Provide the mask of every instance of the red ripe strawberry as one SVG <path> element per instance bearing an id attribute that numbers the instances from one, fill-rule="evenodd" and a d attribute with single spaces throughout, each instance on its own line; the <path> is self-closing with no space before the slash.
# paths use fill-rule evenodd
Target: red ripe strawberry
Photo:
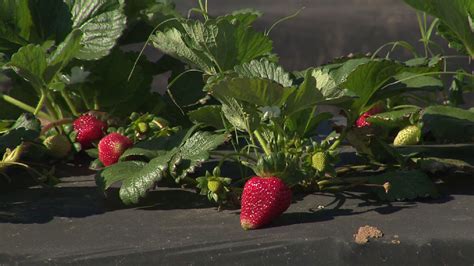
<path id="1" fill-rule="evenodd" d="M 83 148 L 87 148 L 92 146 L 92 142 L 98 140 L 104 136 L 104 133 L 107 129 L 107 124 L 104 122 L 89 114 L 85 114 L 77 118 L 73 123 L 73 127 L 77 134 L 76 140 L 80 143 Z"/>
<path id="2" fill-rule="evenodd" d="M 108 166 L 116 163 L 124 152 L 134 144 L 129 138 L 122 135 L 118 133 L 111 133 L 100 140 L 98 147 L 99 155 L 99 160 L 105 165 L 103 166 Z"/>
<path id="3" fill-rule="evenodd" d="M 359 117 L 356 121 L 356 124 L 357 128 L 361 128 L 364 127 L 369 126 L 372 124 L 367 121 L 366 120 L 366 119 L 371 116 L 366 112 L 367 113 L 364 113 L 360 116 Z"/>
<path id="4" fill-rule="evenodd" d="M 363 113 L 356 121 L 355 126 L 356 124 L 356 127 L 360 128 L 368 126 L 371 126 L 371 123 L 366 120 L 369 117 L 375 114 L 379 113 L 383 111 L 382 107 L 378 106 L 374 106 L 369 110 L 368 111 Z"/>
<path id="5" fill-rule="evenodd" d="M 280 179 L 276 177 L 266 177 L 264 178 L 256 176 L 247 181 L 243 189 L 240 219 L 242 228 L 246 230 L 259 228 L 268 224 L 281 215 L 285 211 L 287 210 L 291 203 L 292 193 L 289 187 Z"/>

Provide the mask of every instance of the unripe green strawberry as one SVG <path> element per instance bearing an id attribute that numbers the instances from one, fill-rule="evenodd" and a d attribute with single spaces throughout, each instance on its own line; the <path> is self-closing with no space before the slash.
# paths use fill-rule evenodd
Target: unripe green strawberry
<path id="1" fill-rule="evenodd" d="M 318 171 L 320 172 L 324 172 L 326 170 L 328 163 L 328 156 L 325 152 L 319 151 L 320 152 L 316 152 L 312 157 L 312 167 Z"/>
<path id="2" fill-rule="evenodd" d="M 144 132 L 145 134 L 148 130 L 148 124 L 144 122 L 140 122 L 139 124 L 138 122 L 138 131 L 143 134 Z"/>
<path id="3" fill-rule="evenodd" d="M 52 135 L 54 136 L 50 136 L 43 141 L 44 146 L 46 147 L 52 157 L 60 159 L 66 157 L 70 152 L 72 147 L 70 142 L 66 136 L 62 135 Z"/>
<path id="4" fill-rule="evenodd" d="M 414 125 L 410 125 L 400 130 L 394 140 L 393 145 L 396 146 L 409 145 L 413 145 L 417 144 L 420 140 L 421 134 L 421 130 L 419 126 Z"/>
<path id="5" fill-rule="evenodd" d="M 209 190 L 212 192 L 216 193 L 220 191 L 222 187 L 222 183 L 218 180 L 209 180 L 207 184 Z"/>

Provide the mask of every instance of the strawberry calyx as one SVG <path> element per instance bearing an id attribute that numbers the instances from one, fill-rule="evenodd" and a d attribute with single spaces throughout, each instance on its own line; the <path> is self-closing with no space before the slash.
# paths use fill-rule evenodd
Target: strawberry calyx
<path id="1" fill-rule="evenodd" d="M 283 152 L 273 152 L 267 155 L 262 155 L 258 160 L 256 164 L 252 167 L 256 175 L 262 178 L 268 178 L 277 177 L 283 181 L 290 186 L 297 184 L 305 178 L 305 175 L 303 174 L 299 165 L 300 159 L 298 156 L 287 154 Z"/>
<path id="2" fill-rule="evenodd" d="M 286 171 L 286 157 L 284 153 L 278 152 L 279 153 L 271 153 L 267 155 L 262 155 L 258 160 L 255 169 L 254 169 L 256 174 L 261 177 L 284 176 L 286 175 L 282 174 Z"/>

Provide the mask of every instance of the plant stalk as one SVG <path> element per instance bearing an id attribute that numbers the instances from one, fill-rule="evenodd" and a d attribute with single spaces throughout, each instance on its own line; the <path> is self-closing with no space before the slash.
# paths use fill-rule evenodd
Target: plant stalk
<path id="1" fill-rule="evenodd" d="M 346 127 L 341 133 L 338 139 L 330 146 L 329 150 L 333 150 L 337 149 L 345 138 L 346 138 L 348 130 L 348 127 Z"/>
<path id="2" fill-rule="evenodd" d="M 58 119 L 58 111 L 57 113 L 52 103 L 54 103 L 54 102 L 51 96 L 47 93 L 45 93 L 45 94 L 47 98 L 46 98 L 44 103 L 45 107 L 49 114 L 53 119 L 51 121 L 59 120 Z"/>
<path id="3" fill-rule="evenodd" d="M 36 116 L 41 110 L 43 106 L 46 99 L 46 97 L 45 93 L 42 92 L 40 98 L 36 107 L 33 113 Z"/>
<path id="4" fill-rule="evenodd" d="M 237 157 L 242 157 L 252 161 L 254 162 L 258 161 L 256 159 L 249 155 L 244 153 L 235 152 L 229 153 L 224 153 L 216 151 L 211 151 L 210 154 L 213 155 L 221 156 L 221 158 L 218 167 L 221 167 L 225 160 L 230 158 Z M 239 161 L 238 159 L 234 159 L 234 160 Z"/>
<path id="5" fill-rule="evenodd" d="M 4 100 L 4 101 L 13 105 L 21 109 L 31 113 L 34 113 L 36 108 L 29 105 L 10 96 L 0 93 L 0 98 Z M 41 111 L 38 111 L 37 116 L 40 118 L 52 121 L 54 120 L 51 116 Z"/>
<path id="6" fill-rule="evenodd" d="M 72 100 L 67 93 L 63 90 L 61 90 L 61 95 L 65 101 L 69 108 L 72 114 L 77 117 L 78 116 L 78 112 Z"/>
<path id="7" fill-rule="evenodd" d="M 259 143 L 262 147 L 266 155 L 269 156 L 271 153 L 271 151 L 269 147 L 268 148 L 268 144 L 263 138 L 258 130 L 256 130 L 253 132 L 257 139 Z"/>
<path id="8" fill-rule="evenodd" d="M 87 109 L 88 110 L 92 110 L 92 108 L 87 100 L 86 96 L 84 92 L 84 90 L 81 85 L 81 87 L 78 88 L 80 89 L 78 89 L 84 104 Z"/>
<path id="9" fill-rule="evenodd" d="M 73 119 L 67 118 L 59 120 L 50 123 L 43 127 L 43 129 L 41 131 L 41 135 L 43 135 L 52 128 L 55 127 L 66 124 L 72 123 L 73 121 Z"/>

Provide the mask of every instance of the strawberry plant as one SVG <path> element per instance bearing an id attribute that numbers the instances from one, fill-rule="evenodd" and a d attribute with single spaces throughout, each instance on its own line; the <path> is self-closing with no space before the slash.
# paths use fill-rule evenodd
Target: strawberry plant
<path id="1" fill-rule="evenodd" d="M 280 216 L 290 206 L 293 193 L 313 191 L 338 192 L 360 186 L 370 189 L 381 201 L 410 200 L 422 197 L 435 197 L 439 194 L 431 177 L 447 172 L 473 172 L 472 149 L 474 130 L 474 112 L 465 105 L 465 95 L 473 90 L 474 75 L 464 68 L 449 70 L 451 56 L 444 56 L 442 48 L 432 40 L 433 33 L 438 33 L 467 58 L 473 58 L 473 5 L 467 0 L 439 1 L 404 0 L 422 13 L 417 14 L 424 52 L 419 53 L 412 44 L 402 41 L 390 42 L 368 55 L 353 55 L 335 59 L 331 63 L 288 72 L 278 62 L 269 33 L 282 19 L 263 32 L 252 26 L 262 14 L 249 8 L 214 17 L 209 14 L 207 1 L 198 1 L 199 7 L 190 10 L 187 17 L 176 11 L 171 1 L 78 0 L 28 1 L 0 0 L 0 156 L 0 174 L 9 182 L 17 171 L 27 171 L 35 182 L 46 186 L 55 184 L 53 165 L 74 160 L 77 154 L 85 152 L 92 158 L 91 168 L 97 170 L 96 183 L 103 190 L 119 185 L 119 198 L 126 204 L 136 204 L 158 185 L 176 185 L 194 189 L 221 207 L 241 205 L 241 224 L 244 229 L 261 228 Z M 162 95 L 151 90 L 153 76 L 170 74 Z M 165 54 L 153 63 L 141 56 L 146 46 Z M 341 147 L 355 150 L 357 162 L 349 164 L 340 158 Z M 413 54 L 413 58 L 405 60 L 392 57 L 393 50 L 401 47 Z M 127 52 L 123 45 L 144 43 L 141 52 Z M 224 175 L 224 167 L 233 163 L 240 171 Z M 325 105 L 339 112 L 323 112 Z M 437 17 L 428 25 L 428 14 Z M 321 131 L 322 125 L 331 129 Z M 385 57 L 381 54 L 390 47 Z"/>
<path id="2" fill-rule="evenodd" d="M 0 1 L 0 7 L 2 14 L 0 21 L 0 46 L 2 74 L 7 80 L 8 93 L 0 92 L 0 104 L 7 106 L 0 111 L 0 116 L 12 119 L 23 111 L 30 112 L 44 120 L 53 121 L 78 116 L 82 113 L 92 110 L 107 112 L 113 115 L 123 117 L 135 111 L 139 112 L 156 111 L 156 102 L 160 101 L 160 95 L 150 91 L 153 75 L 158 74 L 151 62 L 144 60 L 135 61 L 137 54 L 133 52 L 123 52 L 118 46 L 129 43 L 137 37 L 132 35 L 134 29 L 144 24 L 153 27 L 164 20 L 178 15 L 170 2 L 143 1 L 140 5 L 134 1 L 111 0 L 103 1 L 66 1 L 56 0 L 45 3 L 38 1 L 23 2 L 19 5 L 14 1 Z M 133 67 L 138 71 L 132 75 L 128 75 Z"/>

